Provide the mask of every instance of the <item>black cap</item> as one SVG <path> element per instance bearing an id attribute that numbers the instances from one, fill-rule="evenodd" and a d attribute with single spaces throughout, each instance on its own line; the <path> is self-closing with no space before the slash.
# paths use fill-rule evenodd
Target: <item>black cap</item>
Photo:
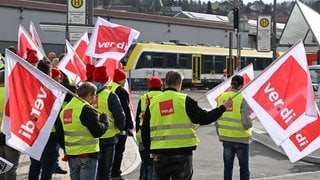
<path id="1" fill-rule="evenodd" d="M 244 84 L 244 80 L 242 76 L 238 75 L 236 75 L 232 77 L 231 84 L 243 85 Z"/>

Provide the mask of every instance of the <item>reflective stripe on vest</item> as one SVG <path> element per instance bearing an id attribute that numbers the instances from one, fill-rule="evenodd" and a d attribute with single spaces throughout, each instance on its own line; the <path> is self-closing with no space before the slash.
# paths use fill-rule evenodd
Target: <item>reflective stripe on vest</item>
<path id="1" fill-rule="evenodd" d="M 117 134 L 121 132 L 120 131 L 119 129 L 115 127 L 115 124 L 114 119 L 112 113 L 109 109 L 108 104 L 108 99 L 111 92 L 111 90 L 105 89 L 101 91 L 100 91 L 97 96 L 97 107 L 100 111 L 105 112 L 106 112 L 109 122 L 109 126 L 107 131 L 105 132 L 103 136 L 99 137 L 102 138 L 108 138 L 113 137 Z"/>
<path id="2" fill-rule="evenodd" d="M 98 138 L 94 138 L 90 133 L 87 127 L 83 126 L 80 120 L 80 116 L 82 109 L 85 105 L 85 104 L 75 97 L 74 96 L 69 103 L 65 105 L 65 106 L 60 113 L 60 117 L 64 131 L 65 146 L 66 154 L 69 155 L 77 155 L 82 154 L 99 152 L 99 143 Z"/>
<path id="3" fill-rule="evenodd" d="M 241 122 L 241 118 L 242 118 L 240 110 L 243 99 L 243 96 L 240 94 L 236 95 L 235 97 L 233 96 L 238 92 L 232 91 L 228 91 L 230 92 L 225 92 L 220 95 L 218 102 L 218 106 L 222 105 L 224 101 L 226 101 L 229 97 L 233 97 L 232 102 L 233 100 L 232 110 L 228 110 L 225 112 L 223 114 L 218 120 L 217 122 L 218 134 L 220 137 L 237 138 L 246 138 L 252 136 L 251 129 L 245 130 L 242 123 Z"/>
<path id="4" fill-rule="evenodd" d="M 141 143 L 142 141 L 141 132 L 142 126 L 144 115 L 146 109 L 148 104 L 149 104 L 151 99 L 156 96 L 162 93 L 162 91 L 160 90 L 152 90 L 154 91 L 150 91 L 141 96 L 140 101 L 140 109 L 141 111 L 139 115 L 139 129 L 140 129 L 136 134 L 137 141 Z"/>
<path id="5" fill-rule="evenodd" d="M 150 130 L 151 150 L 156 149 L 167 149 L 188 147 L 192 147 L 197 145 L 199 141 L 197 137 L 193 128 L 192 129 L 193 125 L 190 119 L 187 115 L 185 111 L 186 95 L 175 91 L 168 90 L 154 97 L 150 103 L 150 113 L 151 117 L 150 122 Z"/>

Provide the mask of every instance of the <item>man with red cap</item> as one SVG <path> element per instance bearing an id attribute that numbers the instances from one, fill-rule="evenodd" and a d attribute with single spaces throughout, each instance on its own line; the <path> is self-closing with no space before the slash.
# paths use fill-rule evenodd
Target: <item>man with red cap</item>
<path id="1" fill-rule="evenodd" d="M 136 117 L 136 137 L 139 144 L 139 148 L 140 156 L 142 161 L 140 169 L 140 175 L 139 179 L 142 180 L 152 180 L 153 163 L 153 159 L 150 156 L 150 151 L 144 148 L 142 143 L 141 132 L 144 115 L 146 109 L 153 97 L 154 97 L 162 93 L 162 85 L 163 83 L 160 77 L 153 76 L 155 77 L 151 77 L 147 78 L 148 85 L 149 91 L 141 96 L 141 97 L 138 103 Z"/>
<path id="2" fill-rule="evenodd" d="M 63 78 L 63 75 L 60 70 L 59 70 L 55 68 L 51 68 L 51 77 L 58 82 L 61 83 Z"/>
<path id="3" fill-rule="evenodd" d="M 87 63 L 86 66 L 86 72 L 87 80 L 86 81 L 92 82 L 93 80 L 93 73 L 95 69 L 95 66 L 91 64 Z"/>
<path id="4" fill-rule="evenodd" d="M 39 61 L 39 59 L 37 55 L 37 51 L 36 51 L 33 49 L 27 48 L 27 56 L 26 60 L 31 64 L 35 66 L 36 66 L 36 65 Z"/>
<path id="5" fill-rule="evenodd" d="M 117 143 L 117 134 L 124 130 L 125 122 L 125 115 L 122 108 L 120 101 L 117 95 L 107 88 L 106 89 L 106 84 L 109 79 L 105 65 L 100 67 L 96 67 L 92 73 L 93 77 L 93 82 L 97 88 L 97 97 L 94 106 L 103 112 L 106 112 L 107 116 L 110 120 L 109 123 L 109 127 L 108 131 L 101 136 L 99 140 L 100 151 L 98 161 L 98 167 L 97 180 L 111 180 L 111 172 L 115 154 L 115 147 Z"/>
<path id="6" fill-rule="evenodd" d="M 125 124 L 125 131 L 122 131 L 118 136 L 118 142 L 116 146 L 115 153 L 114 161 L 112 169 L 112 179 L 124 179 L 121 175 L 122 172 L 120 168 L 121 168 L 121 163 L 123 158 L 123 154 L 125 150 L 125 146 L 126 140 L 128 135 L 132 136 L 132 129 L 134 128 L 131 115 L 129 104 L 129 95 L 127 91 L 124 87 L 124 86 L 126 82 L 126 74 L 123 70 L 119 69 L 115 69 L 114 71 L 113 82 L 110 83 L 111 89 L 111 91 L 118 95 L 119 99 L 120 99 L 121 105 L 124 111 L 126 119 Z"/>

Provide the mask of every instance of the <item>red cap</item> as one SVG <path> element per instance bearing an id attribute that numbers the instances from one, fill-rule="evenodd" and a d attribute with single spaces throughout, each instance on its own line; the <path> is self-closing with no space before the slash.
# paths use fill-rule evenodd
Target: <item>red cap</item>
<path id="1" fill-rule="evenodd" d="M 105 66 L 101 66 L 99 67 L 95 67 L 93 74 L 93 81 L 102 83 L 106 83 L 109 79 L 106 68 Z"/>
<path id="2" fill-rule="evenodd" d="M 36 51 L 33 49 L 27 48 L 27 57 L 26 59 L 29 63 L 33 64 L 38 62 L 39 60 L 38 56 L 37 55 L 37 51 Z"/>
<path id="3" fill-rule="evenodd" d="M 126 79 L 126 74 L 123 70 L 119 69 L 115 69 L 114 72 L 113 81 L 114 81 L 118 82 Z"/>
<path id="4" fill-rule="evenodd" d="M 59 76 L 61 79 L 62 77 L 62 73 L 60 72 L 61 71 L 55 68 L 51 68 L 51 74 L 52 78 L 55 78 Z"/>
<path id="5" fill-rule="evenodd" d="M 163 84 L 161 78 L 156 76 L 152 77 L 147 78 L 148 84 L 149 89 L 157 89 L 161 88 L 162 84 Z"/>
<path id="6" fill-rule="evenodd" d="M 91 64 L 87 63 L 86 66 L 86 73 L 87 79 L 89 79 L 93 78 L 93 74 L 95 69 L 95 66 Z"/>

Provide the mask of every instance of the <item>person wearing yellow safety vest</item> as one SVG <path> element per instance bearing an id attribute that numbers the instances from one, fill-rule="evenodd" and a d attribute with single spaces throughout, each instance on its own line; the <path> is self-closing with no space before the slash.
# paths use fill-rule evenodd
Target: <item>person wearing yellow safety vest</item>
<path id="1" fill-rule="evenodd" d="M 93 82 L 97 88 L 97 97 L 95 102 L 93 106 L 99 109 L 99 110 L 105 112 L 110 120 L 109 122 L 109 126 L 108 130 L 105 134 L 100 137 L 99 142 L 100 150 L 98 162 L 98 167 L 97 180 L 111 180 L 111 172 L 115 154 L 115 147 L 117 143 L 117 135 L 120 131 L 124 130 L 125 122 L 125 115 L 122 108 L 120 101 L 117 95 L 107 88 L 106 89 L 106 84 L 109 79 L 105 65 L 100 67 L 95 67 L 93 74 Z"/>
<path id="2" fill-rule="evenodd" d="M 0 71 L 0 157 L 4 158 L 5 159 L 12 163 L 13 163 L 13 167 L 6 172 L 1 174 L 0 175 L 0 179 L 3 180 L 16 180 L 17 175 L 16 171 L 18 167 L 20 155 L 21 153 L 15 149 L 10 147 L 11 146 L 6 145 L 6 139 L 5 134 L 1 132 L 1 126 L 3 118 L 4 106 L 4 96 L 5 94 L 4 79 L 5 72 L 4 74 L 4 69 Z"/>
<path id="3" fill-rule="evenodd" d="M 234 160 L 235 154 L 239 160 L 240 172 L 240 180 L 250 180 L 249 159 L 249 145 L 251 142 L 251 138 L 252 134 L 251 129 L 252 125 L 252 121 L 250 117 L 250 107 L 244 99 L 242 95 L 237 92 L 243 87 L 244 81 L 243 77 L 239 75 L 232 76 L 231 85 L 231 90 L 227 92 L 221 94 L 218 100 L 218 105 L 220 105 L 225 101 L 231 97 L 232 97 L 232 105 L 218 120 L 216 124 L 217 128 L 217 133 L 221 142 L 222 140 L 223 150 L 224 172 L 224 180 L 231 180 L 232 178 Z"/>
<path id="4" fill-rule="evenodd" d="M 151 77 L 147 78 L 148 85 L 149 91 L 146 93 L 142 95 L 138 103 L 136 117 L 136 137 L 139 144 L 139 150 L 140 156 L 142 161 L 140 169 L 140 173 L 139 180 L 152 180 L 153 162 L 153 158 L 150 157 L 150 152 L 143 147 L 141 135 L 141 130 L 143 122 L 145 111 L 150 102 L 153 98 L 154 97 L 162 93 L 162 84 L 163 84 L 162 80 L 158 77 L 154 76 L 155 77 Z"/>
<path id="5" fill-rule="evenodd" d="M 65 150 L 70 170 L 70 180 L 76 180 L 82 179 L 91 180 L 96 180 L 98 161 L 98 157 L 100 149 L 99 146 L 99 138 L 105 133 L 108 128 L 108 120 L 106 114 L 102 113 L 99 118 L 96 111 L 91 106 L 95 99 L 97 88 L 92 82 L 85 82 L 80 85 L 77 92 L 80 99 L 77 97 L 73 97 L 70 102 L 66 104 L 60 113 L 59 116 L 62 127 L 56 129 L 59 133 L 63 133 L 64 137 L 64 146 L 62 146 Z"/>
<path id="6" fill-rule="evenodd" d="M 121 170 L 121 165 L 123 158 L 123 154 L 125 150 L 125 145 L 127 138 L 127 136 L 133 136 L 133 135 L 132 131 L 134 127 L 131 114 L 129 102 L 130 102 L 129 95 L 128 91 L 124 88 L 126 81 L 126 73 L 121 69 L 115 69 L 114 71 L 113 80 L 114 81 L 109 84 L 111 87 L 111 91 L 115 93 L 119 98 L 126 118 L 124 130 L 119 134 L 117 135 L 118 137 L 118 141 L 116 145 L 114 161 L 112 168 L 112 179 L 124 179 L 121 175 L 122 171 Z"/>
<path id="7" fill-rule="evenodd" d="M 198 103 L 186 94 L 180 93 L 182 82 L 182 76 L 179 72 L 173 71 L 168 71 L 165 77 L 165 88 L 163 93 L 154 97 L 150 102 L 150 104 L 146 110 L 142 126 L 142 138 L 143 144 L 146 149 L 149 149 L 154 159 L 153 164 L 153 180 L 173 179 L 191 179 L 193 174 L 192 155 L 197 146 L 199 141 L 194 128 L 194 124 L 206 125 L 216 121 L 226 110 L 231 104 L 231 100 L 226 101 L 224 104 L 210 111 L 205 110 L 198 106 Z"/>

